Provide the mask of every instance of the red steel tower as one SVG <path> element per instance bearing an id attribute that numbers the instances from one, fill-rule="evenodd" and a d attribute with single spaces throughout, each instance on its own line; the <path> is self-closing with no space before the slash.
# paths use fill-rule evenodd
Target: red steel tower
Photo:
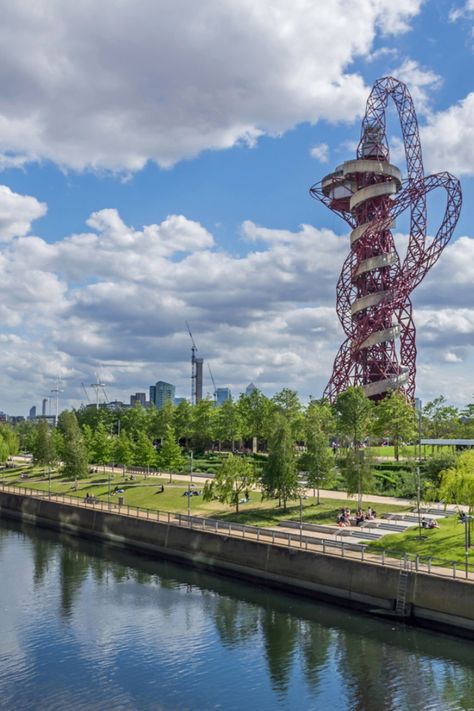
<path id="1" fill-rule="evenodd" d="M 351 227 L 350 252 L 344 263 L 337 286 L 337 314 L 347 338 L 342 344 L 334 362 L 333 372 L 324 394 L 331 401 L 351 385 L 361 385 L 370 399 L 381 399 L 391 390 L 400 388 L 410 399 L 414 399 L 416 366 L 415 326 L 413 321 L 410 294 L 437 260 L 451 237 L 459 217 L 462 199 L 459 180 L 445 172 L 425 177 L 416 115 L 411 97 L 406 86 L 391 76 L 376 80 L 368 100 L 356 159 L 345 162 L 310 189 L 310 194 L 342 217 Z M 407 177 L 403 180 L 399 168 L 391 164 L 386 133 L 386 110 L 389 97 L 393 100 L 399 115 L 407 165 Z M 426 235 L 426 195 L 436 188 L 445 188 L 447 199 L 446 211 L 437 233 L 431 240 Z M 407 252 L 402 262 L 397 251 L 391 231 L 397 217 L 406 210 L 410 210 L 410 231 Z"/>

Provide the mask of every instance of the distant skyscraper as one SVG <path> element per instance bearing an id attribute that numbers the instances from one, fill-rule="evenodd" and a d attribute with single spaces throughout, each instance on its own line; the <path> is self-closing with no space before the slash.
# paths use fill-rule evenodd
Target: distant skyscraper
<path id="1" fill-rule="evenodd" d="M 163 381 L 158 381 L 155 385 L 150 387 L 150 402 L 154 403 L 157 409 L 161 409 L 166 401 L 168 400 L 172 402 L 174 401 L 175 393 L 175 386 L 171 384 L 167 383 Z M 152 400 L 152 394 L 154 394 L 154 400 Z"/>
<path id="2" fill-rule="evenodd" d="M 137 404 L 139 404 L 143 407 L 145 408 L 146 406 L 146 393 L 137 392 L 136 394 L 130 396 L 130 406 L 133 407 Z"/>
<path id="3" fill-rule="evenodd" d="M 47 398 L 43 398 L 42 403 L 42 416 L 46 416 L 47 414 L 47 408 L 49 399 Z"/>
<path id="4" fill-rule="evenodd" d="M 216 405 L 220 405 L 226 401 L 231 400 L 231 393 L 230 388 L 226 387 L 216 388 Z"/>
<path id="5" fill-rule="evenodd" d="M 245 393 L 246 395 L 250 395 L 253 391 L 257 390 L 257 388 L 253 382 L 251 382 L 246 388 Z"/>
<path id="6" fill-rule="evenodd" d="M 149 388 L 149 397 L 150 405 L 155 405 L 156 403 L 156 387 L 155 385 L 151 385 Z"/>
<path id="7" fill-rule="evenodd" d="M 29 411 L 29 417 L 30 419 L 35 418 L 37 413 L 36 410 L 37 410 L 36 406 L 32 406 Z"/>
<path id="8" fill-rule="evenodd" d="M 196 403 L 202 400 L 203 386 L 203 358 L 195 358 L 196 378 Z"/>

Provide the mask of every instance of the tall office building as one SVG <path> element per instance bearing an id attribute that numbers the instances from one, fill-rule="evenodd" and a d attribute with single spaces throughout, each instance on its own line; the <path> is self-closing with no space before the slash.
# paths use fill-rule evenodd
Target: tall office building
<path id="1" fill-rule="evenodd" d="M 37 409 L 36 406 L 32 406 L 29 411 L 29 419 L 35 418 L 37 413 Z"/>
<path id="2" fill-rule="evenodd" d="M 49 400 L 49 398 L 43 398 L 42 403 L 42 415 L 43 417 L 47 415 L 47 408 Z"/>
<path id="3" fill-rule="evenodd" d="M 196 403 L 202 400 L 203 386 L 203 358 L 195 358 L 195 365 L 196 381 L 195 385 L 196 389 L 195 391 L 196 395 L 195 397 Z"/>
<path id="4" fill-rule="evenodd" d="M 223 404 L 224 402 L 232 399 L 231 397 L 231 393 L 230 388 L 226 387 L 216 388 L 216 404 L 219 405 Z"/>
<path id="5" fill-rule="evenodd" d="M 173 402 L 175 397 L 175 386 L 171 384 L 167 383 L 163 381 L 158 381 L 155 385 L 150 387 L 150 402 L 155 404 L 157 409 L 161 409 L 167 400 Z M 152 400 L 152 394 L 155 397 Z"/>
<path id="6" fill-rule="evenodd" d="M 257 390 L 257 388 L 253 382 L 251 382 L 246 388 L 245 393 L 246 395 L 250 395 L 253 391 Z"/>
<path id="7" fill-rule="evenodd" d="M 138 392 L 133 395 L 130 396 L 130 406 L 133 407 L 137 404 L 140 404 L 144 409 L 146 406 L 146 393 Z"/>

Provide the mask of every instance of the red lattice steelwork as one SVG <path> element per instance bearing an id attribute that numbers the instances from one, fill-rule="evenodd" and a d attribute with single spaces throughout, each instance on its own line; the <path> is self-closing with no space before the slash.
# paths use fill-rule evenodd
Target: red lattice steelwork
<path id="1" fill-rule="evenodd" d="M 351 385 L 361 385 L 371 399 L 379 399 L 398 387 L 412 400 L 415 392 L 416 359 L 415 328 L 412 316 L 411 293 L 438 259 L 452 234 L 459 217 L 462 199 L 459 180 L 445 172 L 425 177 L 416 115 L 411 97 L 406 86 L 392 77 L 385 77 L 375 83 L 368 100 L 356 159 L 346 162 L 310 189 L 310 193 L 333 211 L 339 213 L 351 227 L 351 250 L 344 263 L 337 287 L 337 313 L 347 338 L 340 347 L 325 394 L 330 401 Z M 399 169 L 391 164 L 386 134 L 386 109 L 389 96 L 394 101 L 400 120 L 407 166 L 407 179 L 403 180 Z M 436 188 L 444 188 L 447 196 L 447 206 L 441 225 L 434 239 L 426 240 L 426 195 Z M 396 249 L 391 229 L 397 216 L 410 209 L 410 232 L 407 253 L 402 263 Z"/>

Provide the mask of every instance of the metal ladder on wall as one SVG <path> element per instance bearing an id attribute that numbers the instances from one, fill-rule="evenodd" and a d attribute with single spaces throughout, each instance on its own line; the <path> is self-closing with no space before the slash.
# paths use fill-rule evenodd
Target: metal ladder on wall
<path id="1" fill-rule="evenodd" d="M 397 593 L 395 608 L 395 613 L 397 616 L 404 617 L 406 616 L 406 599 L 408 583 L 409 573 L 406 568 L 402 567 L 400 570 Z"/>

